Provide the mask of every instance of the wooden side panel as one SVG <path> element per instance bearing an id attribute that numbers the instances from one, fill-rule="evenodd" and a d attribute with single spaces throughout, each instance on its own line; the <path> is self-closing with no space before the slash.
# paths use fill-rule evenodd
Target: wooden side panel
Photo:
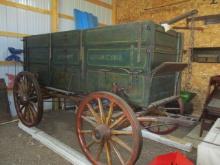
<path id="1" fill-rule="evenodd" d="M 39 83 L 46 86 L 49 86 L 50 82 L 49 64 L 50 48 L 50 34 L 46 34 L 44 35 L 40 35 L 32 36 L 25 38 L 26 48 L 25 52 L 26 52 L 25 56 L 27 56 L 25 58 L 27 62 L 25 68 L 26 66 L 27 70 L 37 75 Z"/>
<path id="2" fill-rule="evenodd" d="M 52 49 L 51 47 L 52 54 L 51 69 L 50 67 L 51 73 L 51 85 L 52 87 L 68 91 L 79 91 L 80 89 L 80 81 L 81 77 L 80 68 L 81 70 L 80 61 L 80 31 L 68 31 L 66 32 L 61 32 L 52 34 L 51 41 Z"/>

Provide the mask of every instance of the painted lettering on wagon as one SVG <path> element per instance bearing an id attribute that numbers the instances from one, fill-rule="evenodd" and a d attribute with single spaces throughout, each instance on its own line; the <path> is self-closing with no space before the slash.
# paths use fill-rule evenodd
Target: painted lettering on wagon
<path id="1" fill-rule="evenodd" d="M 89 52 L 88 55 L 88 60 L 90 64 L 102 65 L 103 64 L 120 64 L 124 65 L 128 63 L 130 61 L 129 57 L 129 53 L 128 52 L 124 52 L 120 51 L 116 52 L 112 51 L 113 52 Z"/>
<path id="2" fill-rule="evenodd" d="M 105 61 L 119 61 L 123 60 L 122 56 L 109 54 L 101 54 L 103 55 L 91 56 L 90 55 L 90 60 L 94 60 Z"/>

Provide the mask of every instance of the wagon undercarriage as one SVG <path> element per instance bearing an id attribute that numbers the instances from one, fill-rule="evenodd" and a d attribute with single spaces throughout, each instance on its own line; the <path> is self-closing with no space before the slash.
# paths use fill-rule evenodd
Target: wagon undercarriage
<path id="1" fill-rule="evenodd" d="M 43 103 L 44 99 L 55 98 L 67 98 L 73 100 L 76 104 L 77 109 L 75 109 L 77 117 L 76 125 L 77 135 L 79 141 L 82 149 L 89 160 L 95 164 L 99 164 L 104 161 L 108 164 L 112 164 L 112 159 L 114 159 L 111 155 L 113 151 L 121 164 L 134 164 L 138 158 L 140 154 L 142 146 L 142 142 L 141 129 L 146 129 L 151 132 L 159 134 L 167 134 L 177 129 L 179 125 L 188 126 L 194 123 L 196 121 L 190 121 L 182 116 L 180 115 L 171 114 L 167 113 L 163 105 L 171 101 L 178 100 L 180 112 L 182 110 L 182 104 L 178 96 L 174 96 L 152 103 L 148 107 L 137 110 L 133 109 L 120 97 L 110 92 L 94 92 L 87 95 L 85 94 L 76 94 L 71 92 L 53 89 L 54 88 L 41 88 L 33 74 L 26 72 L 20 72 L 16 78 L 14 89 L 14 96 L 16 108 L 20 119 L 22 123 L 30 127 L 35 126 L 41 121 L 43 113 Z M 101 156 L 102 152 L 106 153 L 106 157 Z M 85 123 L 89 123 L 90 127 Z"/>

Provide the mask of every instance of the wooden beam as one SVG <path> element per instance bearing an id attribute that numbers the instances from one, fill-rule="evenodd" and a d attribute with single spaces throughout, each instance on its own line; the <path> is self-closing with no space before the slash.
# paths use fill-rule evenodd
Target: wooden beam
<path id="1" fill-rule="evenodd" d="M 72 16 L 60 13 L 59 12 L 59 17 L 62 18 L 72 20 L 74 20 L 74 17 Z"/>
<path id="2" fill-rule="evenodd" d="M 51 32 L 57 32 L 58 30 L 58 12 L 59 4 L 58 0 L 51 0 Z"/>
<path id="3" fill-rule="evenodd" d="M 24 63 L 12 61 L 0 61 L 0 65 L 21 65 L 22 67 L 23 64 Z"/>
<path id="4" fill-rule="evenodd" d="M 99 25 L 100 27 L 107 26 L 107 25 L 103 23 L 99 23 Z"/>
<path id="5" fill-rule="evenodd" d="M 6 6 L 13 7 L 17 8 L 31 11 L 40 13 L 45 14 L 50 14 L 50 11 L 48 10 L 35 7 L 30 6 L 28 5 L 20 4 L 22 3 L 13 2 L 5 0 L 0 0 L 0 5 L 4 5 Z"/>
<path id="6" fill-rule="evenodd" d="M 9 37 L 22 38 L 28 36 L 28 34 L 24 34 L 20 33 L 12 32 L 0 31 L 0 36 Z"/>
<path id="7" fill-rule="evenodd" d="M 99 6 L 101 6 L 105 8 L 113 10 L 111 9 L 113 8 L 112 5 L 107 3 L 100 0 L 85 0 L 88 2 L 95 4 Z"/>
<path id="8" fill-rule="evenodd" d="M 117 23 L 117 0 L 112 0 L 112 23 L 113 25 Z"/>

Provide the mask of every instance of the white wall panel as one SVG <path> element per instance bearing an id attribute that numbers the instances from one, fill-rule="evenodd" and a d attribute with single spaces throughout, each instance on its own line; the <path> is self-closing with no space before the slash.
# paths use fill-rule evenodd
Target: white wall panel
<path id="1" fill-rule="evenodd" d="M 50 9 L 50 0 L 8 0 L 10 1 L 20 3 L 22 4 L 31 6 L 40 8 L 45 9 Z"/>
<path id="2" fill-rule="evenodd" d="M 0 31 L 5 31 L 18 33 L 29 34 L 37 34 L 46 33 L 50 32 L 50 16 L 48 15 L 43 14 L 25 10 L 12 7 L 11 7 L 0 5 Z M 0 61 L 4 61 L 6 57 L 11 54 L 8 51 L 8 47 L 13 47 L 21 49 L 23 48 L 23 43 L 21 39 L 22 38 L 0 37 Z M 11 0 L 11 1 L 23 4 L 41 8 L 46 9 L 50 9 L 50 0 Z M 6 75 L 7 73 L 11 74 L 15 74 L 21 71 L 22 71 L 23 67 L 19 65 L 14 66 L 9 65 L 7 66 L 0 66 L 0 78 L 4 78 L 8 84 L 8 80 Z M 14 114 L 15 116 L 15 109 L 13 101 L 12 93 L 10 91 L 9 94 L 10 108 L 13 116 Z M 23 60 L 23 55 L 22 58 Z"/>
<path id="3" fill-rule="evenodd" d="M 73 30 L 75 28 L 75 24 L 73 20 L 62 19 L 58 20 L 60 21 L 59 24 L 59 29 L 60 31 L 64 31 Z"/>
<path id="4" fill-rule="evenodd" d="M 12 7 L 8 7 L 0 5 L 0 21 L 1 19 L 0 26 L 0 30 L 3 31 L 15 32 L 19 33 L 30 34 L 35 34 L 46 33 L 50 32 L 50 16 L 48 15 L 43 14 L 30 11 L 22 10 L 24 9 L 19 9 Z"/>
<path id="5" fill-rule="evenodd" d="M 60 13 L 62 13 L 73 16 L 73 11 L 74 9 L 78 9 L 84 11 L 86 11 L 92 13 L 96 16 L 97 16 L 100 23 L 105 23 L 103 24 L 111 25 L 112 24 L 112 20 L 111 18 L 112 14 L 112 10 L 110 9 L 105 8 L 101 6 L 99 6 L 95 4 L 93 4 L 84 0 L 60 0 Z M 111 0 L 106 0 L 104 1 L 111 4 Z M 60 30 L 63 29 L 62 25 L 60 25 Z"/>

